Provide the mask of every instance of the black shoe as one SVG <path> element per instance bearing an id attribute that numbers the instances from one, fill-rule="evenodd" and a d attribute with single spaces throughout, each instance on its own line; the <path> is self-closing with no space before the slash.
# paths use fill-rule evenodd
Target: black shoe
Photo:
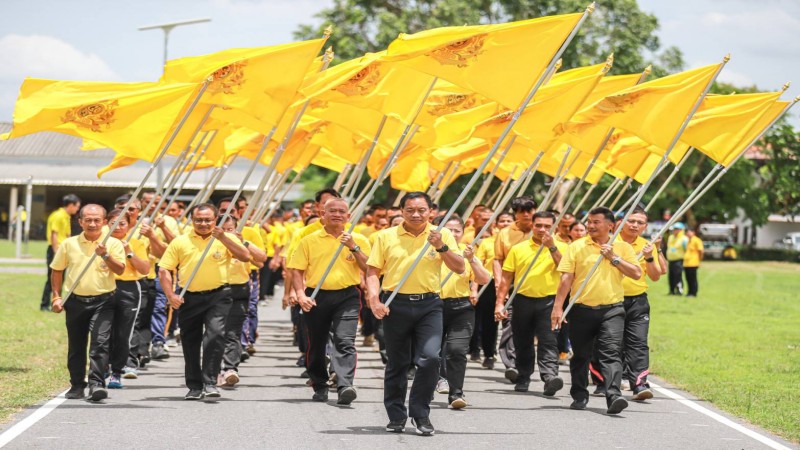
<path id="1" fill-rule="evenodd" d="M 612 399 L 609 405 L 606 413 L 611 415 L 618 414 L 626 408 L 628 407 L 628 402 L 624 398 L 620 396 L 616 396 L 616 397 Z"/>
<path id="2" fill-rule="evenodd" d="M 295 364 L 298 367 L 305 367 L 306 365 L 306 361 L 305 356 L 300 356 L 297 360 Z"/>
<path id="3" fill-rule="evenodd" d="M 514 368 L 513 367 L 511 368 L 507 368 L 505 372 L 505 378 L 509 380 L 512 383 L 516 383 L 518 375 L 518 371 Z"/>
<path id="4" fill-rule="evenodd" d="M 325 387 L 323 388 L 315 389 L 315 392 L 312 398 L 313 401 L 322 402 L 327 402 L 328 400 L 328 389 L 329 388 Z"/>
<path id="5" fill-rule="evenodd" d="M 417 369 L 417 367 L 416 366 L 412 366 L 408 371 L 407 375 L 407 379 L 409 380 L 413 380 L 415 376 Z"/>
<path id="6" fill-rule="evenodd" d="M 529 381 L 526 381 L 518 380 L 514 388 L 515 392 L 528 392 L 529 388 Z"/>
<path id="7" fill-rule="evenodd" d="M 430 436 L 434 435 L 435 431 L 433 426 L 428 417 L 422 418 L 411 418 L 411 422 L 416 428 L 416 434 L 424 436 Z"/>
<path id="8" fill-rule="evenodd" d="M 304 370 L 300 375 L 301 378 L 310 378 L 310 376 L 307 370 Z"/>
<path id="9" fill-rule="evenodd" d="M 637 401 L 642 401 L 654 398 L 653 397 L 653 394 L 650 388 L 646 385 L 642 385 L 634 389 L 634 394 L 631 399 Z"/>
<path id="10" fill-rule="evenodd" d="M 385 429 L 388 432 L 399 433 L 403 433 L 406 423 L 406 419 L 402 419 L 400 420 L 396 420 L 390 421 L 387 425 Z"/>
<path id="11" fill-rule="evenodd" d="M 171 356 L 164 347 L 164 343 L 159 343 L 153 345 L 150 352 L 152 360 L 163 360 L 167 359 Z"/>
<path id="12" fill-rule="evenodd" d="M 482 367 L 487 368 L 485 369 L 493 370 L 494 368 L 495 359 L 491 357 L 486 357 L 488 358 L 485 358 L 482 364 Z"/>
<path id="13" fill-rule="evenodd" d="M 251 357 L 249 353 L 245 352 L 242 352 L 240 355 L 240 363 L 243 363 L 247 361 Z"/>
<path id="14" fill-rule="evenodd" d="M 388 358 L 385 350 L 379 352 L 382 363 L 385 365 L 388 363 Z"/>
<path id="15" fill-rule="evenodd" d="M 219 398 L 222 396 L 217 388 L 217 387 L 212 384 L 209 384 L 204 386 L 203 391 L 203 397 L 206 398 Z"/>
<path id="16" fill-rule="evenodd" d="M 145 368 L 146 365 L 151 361 L 151 357 L 148 355 L 143 355 L 139 357 L 139 365 L 138 363 L 139 368 Z"/>
<path id="17" fill-rule="evenodd" d="M 594 390 L 593 395 L 601 396 L 605 396 L 606 394 L 606 389 L 604 385 L 600 384 L 599 383 L 596 387 L 595 392 Z"/>
<path id="18" fill-rule="evenodd" d="M 344 387 L 338 390 L 338 394 L 337 405 L 350 405 L 357 397 L 356 390 L 352 387 Z"/>
<path id="19" fill-rule="evenodd" d="M 543 393 L 544 396 L 553 396 L 561 389 L 562 389 L 564 384 L 562 379 L 559 377 L 554 377 L 545 382 Z"/>
<path id="20" fill-rule="evenodd" d="M 48 306 L 41 306 L 40 309 L 41 312 L 50 312 L 51 310 L 52 309 Z"/>
<path id="21" fill-rule="evenodd" d="M 575 400 L 571 403 L 570 408 L 570 409 L 577 410 L 585 410 L 587 407 L 588 403 L 588 399 L 585 399 L 581 400 Z"/>
<path id="22" fill-rule="evenodd" d="M 201 400 L 203 397 L 203 391 L 200 389 L 190 389 L 183 399 L 188 400 Z"/>
<path id="23" fill-rule="evenodd" d="M 66 400 L 67 399 L 84 399 L 85 397 L 85 392 L 84 388 L 76 386 L 72 386 L 69 390 L 65 395 Z"/>
<path id="24" fill-rule="evenodd" d="M 470 361 L 480 361 L 480 352 L 474 352 L 470 354 Z"/>
<path id="25" fill-rule="evenodd" d="M 107 398 L 108 394 L 107 390 L 104 387 L 97 385 L 93 386 L 90 386 L 89 390 L 89 394 L 86 400 L 93 402 L 98 402 Z"/>

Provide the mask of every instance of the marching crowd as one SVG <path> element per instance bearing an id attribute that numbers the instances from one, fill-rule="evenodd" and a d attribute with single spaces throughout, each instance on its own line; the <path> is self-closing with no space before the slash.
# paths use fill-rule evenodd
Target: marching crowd
<path id="1" fill-rule="evenodd" d="M 514 198 L 508 211 L 497 213 L 479 204 L 465 220 L 456 214 L 449 218 L 422 192 L 405 193 L 395 208 L 373 205 L 354 227 L 350 222 L 351 205 L 334 189 L 324 189 L 292 211 L 277 210 L 262 223 L 250 223 L 245 198 L 200 204 L 185 212 L 181 203 L 170 202 L 168 210 L 155 192 L 146 192 L 140 198 L 120 197 L 112 208 L 82 203 L 70 194 L 48 221 L 50 271 L 43 299 L 56 312 L 65 311 L 68 336 L 69 399 L 102 400 L 151 361 L 170 358 L 167 340 L 178 334 L 185 363 L 186 400 L 213 398 L 240 382 L 240 366 L 255 350 L 259 303 L 276 296 L 276 283 L 283 279 L 283 308 L 291 308 L 296 343 L 314 401 L 326 402 L 334 386 L 338 405 L 349 405 L 358 398 L 354 380 L 357 363 L 356 341 L 359 325 L 365 347 L 377 344 L 385 367 L 384 402 L 389 420 L 386 431 L 403 432 L 409 417 L 418 434 L 431 435 L 430 407 L 435 391 L 447 395 L 451 409 L 469 408 L 464 382 L 468 360 L 481 361 L 484 368 L 493 370 L 499 358 L 515 391 L 527 392 L 536 367 L 544 384 L 543 395 L 552 397 L 565 386 L 558 365 L 570 365 L 572 409 L 586 409 L 591 381 L 606 399 L 609 414 L 618 414 L 628 406 L 628 399 L 641 402 L 654 396 L 647 381 L 649 370 L 648 329 L 649 325 L 648 280 L 657 281 L 668 269 L 658 241 L 653 246 L 642 236 L 648 224 L 647 212 L 638 208 L 622 223 L 609 208 L 597 207 L 581 218 L 538 209 L 532 197 Z M 562 324 L 563 312 L 598 260 L 599 264 Z M 70 237 L 69 217 L 78 213 L 82 233 Z M 609 242 L 616 227 L 622 227 L 618 240 Z M 623 388 L 633 391 L 626 399 Z"/>

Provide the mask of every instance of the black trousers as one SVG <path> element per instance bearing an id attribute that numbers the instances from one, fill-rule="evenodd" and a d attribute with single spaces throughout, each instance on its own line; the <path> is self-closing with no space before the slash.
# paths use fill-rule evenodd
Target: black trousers
<path id="1" fill-rule="evenodd" d="M 511 320 L 511 326 L 513 333 L 514 346 L 516 350 L 516 367 L 519 373 L 518 382 L 529 382 L 534 370 L 534 361 L 537 360 L 541 379 L 546 382 L 558 375 L 558 354 L 557 333 L 551 330 L 550 318 L 554 302 L 555 296 L 536 298 L 529 297 L 518 294 L 514 302 L 514 313 Z M 537 349 L 533 346 L 534 336 L 538 338 Z M 538 359 L 535 357 L 538 349 Z"/>
<path id="2" fill-rule="evenodd" d="M 68 338 L 68 356 L 67 365 L 70 375 L 70 382 L 73 387 L 86 388 L 87 344 L 89 348 L 89 368 L 88 385 L 93 386 L 105 386 L 105 380 L 104 373 L 109 363 L 109 350 L 111 338 L 111 330 L 114 314 L 112 303 L 113 292 L 105 295 L 102 299 L 84 302 L 79 296 L 73 295 L 68 298 L 64 305 Z"/>
<path id="3" fill-rule="evenodd" d="M 303 312 L 299 305 L 293 305 L 290 310 L 291 320 L 295 328 L 295 338 L 299 351 L 304 354 L 307 352 L 308 342 L 305 323 L 303 319 Z"/>
<path id="4" fill-rule="evenodd" d="M 514 313 L 514 306 L 510 306 L 507 310 L 509 317 L 502 320 L 502 328 L 499 343 L 499 347 L 498 352 L 503 363 L 508 368 L 516 368 L 516 351 L 513 336 L 513 331 L 511 325 Z"/>
<path id="5" fill-rule="evenodd" d="M 638 296 L 626 296 L 623 303 L 625 311 L 625 322 L 623 342 L 623 377 L 629 381 L 631 387 L 635 392 L 638 386 L 647 386 L 647 376 L 649 372 L 649 351 L 648 340 L 650 317 L 650 307 L 647 294 L 645 293 Z"/>
<path id="6" fill-rule="evenodd" d="M 443 306 L 439 296 L 416 301 L 400 296 L 396 297 L 390 305 L 390 314 L 382 319 L 388 360 L 385 370 L 384 389 L 384 404 L 390 420 L 402 420 L 410 416 L 416 418 L 429 417 L 430 406 L 438 379 L 443 325 Z M 418 368 L 410 391 L 408 411 L 405 406 L 408 383 L 407 372 L 413 362 Z M 382 295 L 383 302 L 388 295 Z"/>
<path id="7" fill-rule="evenodd" d="M 698 267 L 684 267 L 684 272 L 685 272 L 688 290 L 687 295 L 694 296 L 698 295 L 698 282 L 697 277 Z"/>
<path id="8" fill-rule="evenodd" d="M 678 260 L 676 261 L 669 261 L 668 266 L 668 277 L 670 289 L 670 294 L 680 294 L 681 284 L 682 286 L 683 260 Z"/>
<path id="9" fill-rule="evenodd" d="M 140 310 L 136 317 L 133 334 L 131 339 L 129 355 L 127 365 L 134 368 L 138 367 L 139 361 L 142 357 L 149 355 L 149 347 L 152 336 L 150 329 L 155 300 L 155 279 L 143 279 L 139 281 L 142 291 Z"/>
<path id="10" fill-rule="evenodd" d="M 140 311 L 142 295 L 141 287 L 139 281 L 126 281 L 118 280 L 116 283 L 117 287 L 112 303 L 114 314 L 112 329 L 111 352 L 110 360 L 112 373 L 120 375 L 129 358 L 132 338 L 134 333 L 134 326 Z"/>
<path id="11" fill-rule="evenodd" d="M 325 387 L 329 377 L 326 358 L 326 347 L 330 338 L 333 345 L 330 352 L 332 369 L 337 375 L 337 384 L 339 388 L 352 386 L 356 368 L 357 356 L 355 344 L 361 300 L 360 291 L 355 285 L 341 290 L 319 290 L 316 299 L 316 306 L 302 314 L 308 341 L 306 353 L 306 367 L 314 389 Z M 305 294 L 310 296 L 314 289 L 307 289 Z"/>
<path id="12" fill-rule="evenodd" d="M 569 340 L 569 322 L 563 322 L 561 325 L 557 334 L 558 350 L 559 352 L 568 353 L 571 349 L 571 344 Z M 564 303 L 563 308 L 566 309 L 570 302 L 569 294 Z"/>
<path id="13" fill-rule="evenodd" d="M 368 307 L 365 292 L 362 291 L 360 287 L 356 287 L 359 291 L 361 307 L 360 308 L 360 317 L 362 325 L 361 330 L 361 336 L 367 336 L 374 335 L 377 331 L 377 320 Z"/>
<path id="14" fill-rule="evenodd" d="M 449 388 L 449 400 L 451 401 L 457 397 L 462 397 L 465 374 L 467 366 L 467 356 L 469 345 L 473 332 L 475 320 L 475 310 L 468 297 L 443 299 L 443 321 L 442 360 L 440 364 L 440 375 L 448 380 Z"/>
<path id="15" fill-rule="evenodd" d="M 495 320 L 494 315 L 496 296 L 494 280 L 492 280 L 480 296 L 475 308 L 475 328 L 472 339 L 470 343 L 470 353 L 477 353 L 479 349 L 483 350 L 484 358 L 494 358 L 497 352 L 496 348 L 498 332 L 498 324 Z M 485 287 L 480 286 L 479 291 Z"/>
<path id="16" fill-rule="evenodd" d="M 261 298 L 274 295 L 274 288 L 278 281 L 282 279 L 281 267 L 274 271 L 269 268 L 269 264 L 274 257 L 268 257 L 264 265 L 260 270 L 260 292 Z"/>
<path id="17" fill-rule="evenodd" d="M 44 287 L 40 305 L 40 309 L 50 309 L 51 305 L 51 298 L 52 292 L 51 281 L 52 269 L 49 267 L 53 260 L 55 252 L 53 250 L 51 245 L 48 245 L 46 253 L 47 275 L 46 281 Z"/>
<path id="18" fill-rule="evenodd" d="M 250 299 L 250 283 L 230 285 L 232 301 L 231 306 L 225 323 L 224 344 L 224 348 L 222 360 L 222 370 L 238 370 L 242 351 L 241 339 L 244 321 L 247 317 Z"/>
<path id="19" fill-rule="evenodd" d="M 620 395 L 620 387 L 622 372 L 622 364 L 621 355 L 625 317 L 625 312 L 622 302 L 610 306 L 593 308 L 578 304 L 574 306 L 568 317 L 571 323 L 570 336 L 574 354 L 570 361 L 571 385 L 570 394 L 574 400 L 588 400 L 589 395 L 588 384 L 589 366 L 596 340 L 602 382 L 605 386 L 607 403 L 613 398 Z"/>
<path id="20" fill-rule="evenodd" d="M 202 389 L 203 385 L 216 384 L 216 377 L 220 367 L 224 345 L 224 338 L 225 322 L 232 304 L 231 289 L 226 286 L 210 293 L 197 293 L 187 292 L 184 297 L 185 301 L 181 308 L 181 325 L 182 347 L 185 363 L 185 378 L 186 386 L 190 389 Z"/>

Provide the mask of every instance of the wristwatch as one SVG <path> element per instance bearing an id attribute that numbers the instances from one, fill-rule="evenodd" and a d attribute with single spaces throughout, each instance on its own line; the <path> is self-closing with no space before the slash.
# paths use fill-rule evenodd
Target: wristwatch
<path id="1" fill-rule="evenodd" d="M 248 241 L 244 241 L 243 245 L 244 245 L 245 248 L 250 248 L 248 247 L 252 244 Z"/>
<path id="2" fill-rule="evenodd" d="M 617 266 L 621 263 L 621 259 L 619 256 L 615 256 L 611 261 L 612 266 Z"/>
<path id="3" fill-rule="evenodd" d="M 134 253 L 132 252 L 128 253 L 126 255 L 127 260 L 128 259 L 132 259 L 134 255 Z"/>
<path id="4" fill-rule="evenodd" d="M 646 257 L 645 260 L 647 263 L 650 263 L 654 261 L 654 258 L 652 257 Z"/>
<path id="5" fill-rule="evenodd" d="M 438 253 L 443 253 L 448 251 L 449 249 L 449 248 L 446 244 L 444 245 L 438 249 L 436 249 L 434 250 Z"/>
<path id="6" fill-rule="evenodd" d="M 361 250 L 360 246 L 356 245 L 351 249 L 349 250 L 353 253 L 356 253 L 360 251 Z"/>
<path id="7" fill-rule="evenodd" d="M 106 255 L 101 256 L 101 259 L 104 261 L 108 260 L 110 258 L 110 254 L 108 253 L 104 254 Z"/>
<path id="8" fill-rule="evenodd" d="M 555 245 L 548 248 L 548 250 L 552 253 L 556 252 L 557 251 L 558 251 L 557 245 L 556 247 Z"/>

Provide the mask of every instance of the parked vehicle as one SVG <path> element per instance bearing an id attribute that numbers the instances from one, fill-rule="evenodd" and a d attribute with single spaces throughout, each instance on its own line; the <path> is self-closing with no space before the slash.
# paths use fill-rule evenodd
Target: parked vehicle
<path id="1" fill-rule="evenodd" d="M 705 258 L 718 259 L 736 259 L 735 252 L 731 252 L 736 234 L 736 225 L 731 224 L 713 223 L 706 223 L 699 226 L 698 234 L 703 241 L 705 253 Z"/>
<path id="2" fill-rule="evenodd" d="M 800 232 L 791 232 L 786 234 L 783 238 L 775 242 L 775 247 L 777 248 L 791 250 L 800 251 Z"/>

